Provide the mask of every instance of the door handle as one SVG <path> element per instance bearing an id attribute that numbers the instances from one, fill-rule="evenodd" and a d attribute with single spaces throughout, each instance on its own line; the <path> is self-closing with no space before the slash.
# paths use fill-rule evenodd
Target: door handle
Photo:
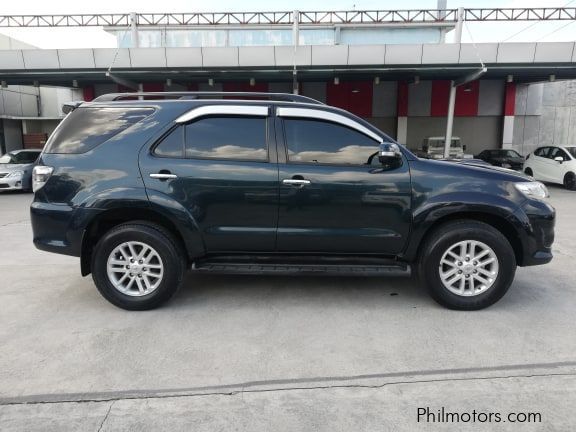
<path id="1" fill-rule="evenodd" d="M 293 186 L 298 186 L 302 187 L 311 184 L 311 180 L 301 179 L 283 179 L 282 182 L 283 184 Z"/>
<path id="2" fill-rule="evenodd" d="M 161 180 L 174 179 L 178 178 L 178 176 L 174 174 L 168 173 L 153 173 L 149 175 L 152 178 Z"/>

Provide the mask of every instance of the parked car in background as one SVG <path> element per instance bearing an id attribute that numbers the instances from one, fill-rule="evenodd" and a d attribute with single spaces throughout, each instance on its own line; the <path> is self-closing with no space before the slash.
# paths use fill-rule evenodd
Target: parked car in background
<path id="1" fill-rule="evenodd" d="M 524 164 L 524 157 L 514 150 L 508 149 L 493 149 L 489 150 L 485 150 L 474 157 L 483 160 L 495 166 L 521 171 Z"/>
<path id="2" fill-rule="evenodd" d="M 264 274 L 319 274 L 387 276 L 408 276 L 413 268 L 436 302 L 453 309 L 472 310 L 484 308 L 499 300 L 511 286 L 517 266 L 543 265 L 552 259 L 555 211 L 547 201 L 547 187 L 521 173 L 490 166 L 421 159 L 364 120 L 348 112 L 302 96 L 264 93 L 188 93 L 168 93 L 173 100 L 159 100 L 159 93 L 105 95 L 76 107 L 52 134 L 34 170 L 35 197 L 30 210 L 36 248 L 79 257 L 82 275 L 92 274 L 95 285 L 107 300 L 122 308 L 134 310 L 151 309 L 168 300 L 181 285 L 186 271 Z M 271 100 L 241 100 L 258 97 Z"/>
<path id="3" fill-rule="evenodd" d="M 537 148 L 533 153 L 528 155 L 524 164 L 524 173 L 540 181 L 563 184 L 566 189 L 572 190 L 576 190 L 576 146 L 549 146 Z"/>
<path id="4" fill-rule="evenodd" d="M 41 153 L 41 150 L 36 150 L 25 149 L 12 151 L 0 157 L 0 191 L 13 190 L 17 190 L 32 191 L 32 170 L 35 163 Z"/>
<path id="5" fill-rule="evenodd" d="M 430 159 L 444 159 L 444 155 L 445 137 L 429 137 L 424 139 L 420 150 L 416 150 L 416 154 L 420 157 Z M 465 146 L 463 146 L 460 137 L 452 137 L 449 155 L 449 159 L 463 159 L 464 157 Z"/>

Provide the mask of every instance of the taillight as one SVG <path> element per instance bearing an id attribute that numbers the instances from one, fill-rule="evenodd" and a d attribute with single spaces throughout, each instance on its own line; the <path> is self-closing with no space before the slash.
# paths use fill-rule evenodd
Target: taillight
<path id="1" fill-rule="evenodd" d="M 32 188 L 34 192 L 35 192 L 42 188 L 51 175 L 53 171 L 53 167 L 41 165 L 38 165 L 33 168 L 32 177 Z"/>

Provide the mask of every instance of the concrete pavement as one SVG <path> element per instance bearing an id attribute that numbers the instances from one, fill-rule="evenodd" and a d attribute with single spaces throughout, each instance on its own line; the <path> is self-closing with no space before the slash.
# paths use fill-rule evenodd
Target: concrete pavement
<path id="1" fill-rule="evenodd" d="M 576 256 L 576 194 L 551 186 L 552 202 L 559 211 L 554 261 L 547 266 L 519 269 L 511 290 L 499 303 L 486 310 L 472 313 L 450 311 L 437 306 L 413 280 L 394 279 L 189 276 L 182 291 L 164 308 L 146 312 L 128 312 L 115 308 L 99 296 L 90 278 L 80 277 L 78 259 L 39 252 L 33 248 L 27 211 L 32 195 L 0 194 L 0 430 L 14 430 L 463 430 L 463 426 L 415 422 L 419 405 L 460 410 L 541 412 L 542 423 L 521 426 L 522 430 L 566 430 L 576 422 L 576 415 L 569 409 L 576 401 L 576 325 L 574 321 L 576 290 L 572 270 Z M 484 424 L 467 425 L 479 430 L 518 430 L 518 424 Z"/>

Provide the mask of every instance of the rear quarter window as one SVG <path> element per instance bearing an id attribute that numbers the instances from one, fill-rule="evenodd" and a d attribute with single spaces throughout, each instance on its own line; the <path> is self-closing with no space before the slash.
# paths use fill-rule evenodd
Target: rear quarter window
<path id="1" fill-rule="evenodd" d="M 84 108 L 80 107 L 70 113 L 59 127 L 53 132 L 46 145 L 45 153 L 74 154 L 87 152 L 137 123 L 153 113 L 153 108 Z"/>

